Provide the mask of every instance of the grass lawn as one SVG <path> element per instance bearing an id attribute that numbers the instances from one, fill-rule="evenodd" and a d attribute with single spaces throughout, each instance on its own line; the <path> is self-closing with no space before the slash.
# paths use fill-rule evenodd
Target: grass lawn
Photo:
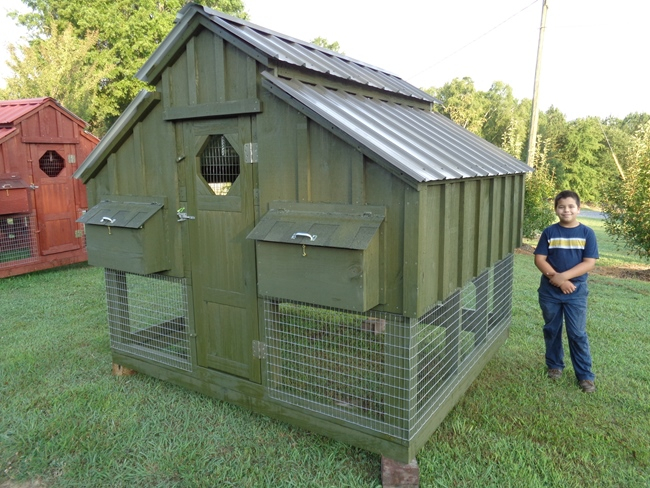
<path id="1" fill-rule="evenodd" d="M 77 265 L 0 280 L 0 487 L 380 487 L 380 457 L 143 375 L 112 377 L 102 269 Z M 612 270 L 631 269 L 643 274 L 650 264 L 623 254 L 603 231 L 601 221 L 584 219 L 598 234 L 601 252 L 600 271 L 592 274 L 588 323 L 598 391 L 592 395 L 580 393 L 570 366 L 556 383 L 546 379 L 536 289 L 539 275 L 529 254 L 516 254 L 512 325 L 509 339 L 418 455 L 421 487 L 650 487 L 650 281 L 624 278 Z"/>

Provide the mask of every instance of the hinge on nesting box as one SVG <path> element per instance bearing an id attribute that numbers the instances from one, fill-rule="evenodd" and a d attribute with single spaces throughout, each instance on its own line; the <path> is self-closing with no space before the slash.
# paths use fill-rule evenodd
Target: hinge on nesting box
<path id="1" fill-rule="evenodd" d="M 253 352 L 253 356 L 256 358 L 261 359 L 265 359 L 266 357 L 266 344 L 262 342 L 258 341 L 254 341 L 252 342 Z"/>

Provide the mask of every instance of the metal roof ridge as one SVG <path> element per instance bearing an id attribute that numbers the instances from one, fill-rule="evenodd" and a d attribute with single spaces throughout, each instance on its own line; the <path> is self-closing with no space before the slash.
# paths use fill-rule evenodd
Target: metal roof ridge
<path id="1" fill-rule="evenodd" d="M 277 37 L 283 40 L 300 45 L 308 49 L 319 51 L 326 55 L 338 58 L 345 62 L 352 63 L 371 70 L 383 73 L 387 75 L 405 81 L 400 76 L 388 70 L 367 63 L 362 61 L 297 38 L 273 30 L 260 25 L 224 13 L 205 6 L 196 5 L 212 17 L 217 17 L 213 21 L 222 27 L 234 34 L 239 35 L 236 29 L 233 30 L 230 25 L 222 25 L 225 24 L 238 24 L 264 34 Z"/>

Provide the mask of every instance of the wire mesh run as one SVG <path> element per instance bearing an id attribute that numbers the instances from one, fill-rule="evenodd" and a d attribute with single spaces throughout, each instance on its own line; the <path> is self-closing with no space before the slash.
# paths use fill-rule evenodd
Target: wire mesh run
<path id="1" fill-rule="evenodd" d="M 267 364 L 266 377 L 270 396 L 274 399 L 372 430 L 409 441 L 421 430 L 510 323 L 512 287 L 512 254 L 451 295 L 417 320 L 383 312 L 370 311 L 363 314 L 269 297 L 265 298 L 265 326 L 267 349 Z"/>
<path id="2" fill-rule="evenodd" d="M 34 231 L 34 217 L 31 215 L 4 215 L 0 217 L 0 268 L 6 268 L 38 261 L 39 257 L 36 235 Z"/>
<path id="3" fill-rule="evenodd" d="M 214 135 L 210 137 L 208 144 L 201 154 L 200 165 L 201 174 L 215 195 L 227 195 L 240 173 L 240 163 L 239 156 L 237 152 L 223 135 Z"/>
<path id="4" fill-rule="evenodd" d="M 132 274 L 106 268 L 105 273 L 109 329 L 111 346 L 113 350 L 188 371 L 192 370 L 191 353 L 188 330 L 188 312 L 186 284 L 184 279 L 155 274 L 145 275 Z"/>

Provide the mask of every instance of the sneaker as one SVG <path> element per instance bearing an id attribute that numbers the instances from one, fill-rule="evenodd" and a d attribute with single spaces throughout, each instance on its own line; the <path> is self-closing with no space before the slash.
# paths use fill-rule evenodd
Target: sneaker
<path id="1" fill-rule="evenodd" d="M 557 380 L 561 378 L 562 374 L 562 370 L 558 369 L 548 369 L 547 374 L 548 378 L 552 379 L 553 380 Z"/>
<path id="2" fill-rule="evenodd" d="M 581 388 L 584 393 L 593 393 L 597 390 L 595 386 L 594 381 L 590 380 L 580 380 L 579 383 L 580 388 Z"/>

